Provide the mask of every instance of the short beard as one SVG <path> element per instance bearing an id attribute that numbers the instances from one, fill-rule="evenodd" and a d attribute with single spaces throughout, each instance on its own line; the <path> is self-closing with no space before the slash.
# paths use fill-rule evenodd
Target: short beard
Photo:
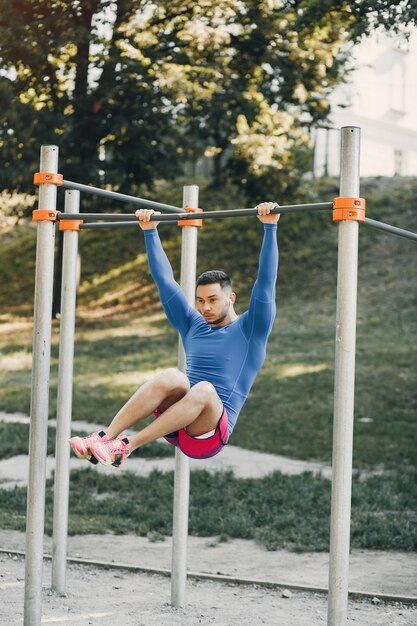
<path id="1" fill-rule="evenodd" d="M 229 303 L 228 305 L 225 313 L 221 316 L 215 320 L 211 322 L 209 322 L 211 326 L 217 325 L 223 322 L 227 317 L 229 313 L 230 305 L 231 303 L 229 299 Z"/>

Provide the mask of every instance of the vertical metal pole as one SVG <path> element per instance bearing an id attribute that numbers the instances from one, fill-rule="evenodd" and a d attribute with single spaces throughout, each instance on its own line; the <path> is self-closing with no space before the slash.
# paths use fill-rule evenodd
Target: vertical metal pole
<path id="1" fill-rule="evenodd" d="M 38 221 L 37 238 L 33 346 L 32 386 L 31 395 L 29 457 L 29 474 L 27 499 L 24 622 L 25 626 L 38 626 L 41 622 L 44 519 L 48 415 L 52 309 L 53 275 L 55 227 L 54 221 Z M 41 146 L 40 172 L 57 173 L 58 163 L 58 146 Z M 44 184 L 39 186 L 39 208 L 49 211 L 55 211 L 57 190 L 55 184 Z"/>
<path id="2" fill-rule="evenodd" d="M 331 524 L 328 612 L 328 626 L 344 626 L 347 621 L 349 559 L 351 505 L 353 430 L 354 406 L 355 358 L 357 299 L 358 245 L 358 221 L 341 221 L 339 225 L 336 332 L 334 416 L 333 437 L 332 503 Z M 359 166 L 360 154 L 360 128 L 351 126 L 341 128 L 341 160 L 340 197 L 358 197 L 360 184 Z"/>
<path id="3" fill-rule="evenodd" d="M 71 433 L 72 391 L 74 348 L 76 294 L 77 278 L 77 259 L 79 232 L 75 230 L 66 230 L 64 234 L 61 297 L 61 308 L 60 339 L 57 406 L 56 457 L 54 492 L 53 539 L 52 566 L 52 589 L 60 594 L 64 594 L 66 589 L 66 569 L 69 489 L 70 471 L 69 465 L 70 451 L 68 443 Z M 75 190 L 65 191 L 65 213 L 79 213 L 80 192 Z"/>
<path id="4" fill-rule="evenodd" d="M 172 563 L 171 586 L 171 606 L 180 607 L 185 605 L 187 570 L 187 547 L 189 500 L 189 459 L 180 450 L 176 448 L 175 463 L 174 498 L 173 521 Z M 194 226 L 183 226 L 182 232 L 181 279 L 181 286 L 189 303 L 194 307 L 195 297 L 196 264 L 197 252 L 197 234 L 198 228 Z M 184 186 L 183 193 L 183 207 L 198 208 L 198 201 L 199 189 L 197 185 Z M 178 354 L 178 367 L 181 371 L 186 372 L 186 361 L 185 352 L 180 339 Z"/>

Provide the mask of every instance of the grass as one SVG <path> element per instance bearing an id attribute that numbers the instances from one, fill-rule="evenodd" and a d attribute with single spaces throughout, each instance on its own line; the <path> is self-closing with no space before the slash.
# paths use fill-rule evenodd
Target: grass
<path id="1" fill-rule="evenodd" d="M 330 486 L 329 480 L 306 473 L 298 476 L 287 476 L 278 472 L 261 479 L 237 479 L 230 473 L 209 474 L 203 470 L 191 473 L 189 533 L 196 536 L 219 536 L 223 540 L 234 538 L 254 539 L 270 550 L 284 548 L 294 551 L 327 551 L 329 544 Z M 113 532 L 117 534 L 133 534 L 162 538 L 172 534 L 173 474 L 156 472 L 145 478 L 126 473 L 110 478 L 90 469 L 71 473 L 69 534 L 80 534 Z M 415 470 L 402 470 L 388 475 L 354 479 L 352 509 L 352 547 L 371 549 L 393 549 L 411 551 L 417 549 L 417 476 Z M 0 490 L 0 527 L 25 530 L 26 497 L 24 489 L 16 488 L 11 491 Z M 53 482 L 48 480 L 46 503 L 46 533 L 52 533 Z"/>
<path id="2" fill-rule="evenodd" d="M 28 455 L 29 439 L 29 425 L 14 423 L 4 423 L 0 422 L 0 435 L 2 443 L 0 454 L 0 459 L 5 459 L 19 455 Z M 48 428 L 47 453 L 49 455 L 54 454 L 55 446 L 55 429 Z"/>
<path id="3" fill-rule="evenodd" d="M 278 318 L 269 342 L 267 359 L 242 412 L 231 442 L 247 448 L 298 458 L 331 462 L 331 448 L 333 402 L 334 320 L 335 312 L 334 295 L 327 272 L 334 280 L 334 267 L 321 274 L 321 296 L 319 300 L 305 297 L 312 286 L 299 282 L 299 293 L 291 294 L 285 272 L 278 289 Z M 354 451 L 354 466 L 359 469 L 380 466 L 390 469 L 405 464 L 416 464 L 415 424 L 417 397 L 412 365 L 415 361 L 417 328 L 413 298 L 407 290 L 401 291 L 401 283 L 411 284 L 413 272 L 411 265 L 399 271 L 386 260 L 381 287 L 377 281 L 381 261 L 376 264 L 361 266 L 362 280 L 359 291 Z M 76 333 L 73 414 L 76 419 L 108 424 L 117 410 L 138 386 L 158 371 L 176 364 L 177 336 L 156 309 L 151 315 L 116 319 L 78 319 Z M 7 412 L 29 412 L 32 328 L 20 320 L 11 325 L 10 330 L 0 335 L 3 369 L 0 386 L 0 407 Z M 54 322 L 52 358 L 50 416 L 54 418 L 56 411 L 59 323 Z"/>
<path id="4" fill-rule="evenodd" d="M 415 281 L 416 247 L 411 241 L 389 236 L 362 226 L 360 232 L 354 449 L 354 467 L 360 470 L 385 470 L 381 475 L 354 481 L 352 539 L 356 547 L 415 549 L 415 493 L 417 389 L 415 382 L 417 322 Z M 280 269 L 278 287 L 278 317 L 269 342 L 267 358 L 240 416 L 230 444 L 254 450 L 331 463 L 332 437 L 337 229 L 324 214 L 284 217 L 280 229 Z M 135 389 L 157 371 L 177 364 L 177 336 L 164 319 L 148 272 L 141 234 L 124 230 L 105 234 L 89 231 L 82 236 L 83 279 L 78 296 L 73 405 L 73 418 L 106 424 Z M 190 533 L 256 538 L 270 549 L 285 546 L 294 549 L 325 549 L 328 539 L 329 482 L 319 478 L 274 476 L 258 481 L 224 480 L 200 473 L 193 479 Z M 29 413 L 31 364 L 34 231 L 21 228 L 0 251 L 0 410 Z M 86 513 L 71 504 L 70 532 L 127 532 L 167 534 L 170 528 L 172 476 L 155 474 L 148 478 L 103 477 L 78 471 L 73 477 L 73 489 L 84 489 L 93 504 Z M 248 218 L 226 229 L 219 219 L 205 225 L 199 236 L 199 272 L 215 263 L 233 275 L 238 296 L 238 312 L 245 309 L 256 272 L 260 233 Z M 369 217 L 414 230 L 417 181 L 373 180 L 364 182 Z M 0 527 L 13 523 L 24 528 L 24 489 L 8 493 L 0 492 L 6 511 L 9 501 L 15 516 L 0 515 Z M 107 514 L 98 495 L 125 490 L 124 479 L 135 493 L 131 514 L 117 515 L 116 496 L 104 495 L 112 514 Z M 59 323 L 54 321 L 52 332 L 52 365 L 50 385 L 50 417 L 56 417 L 56 403 Z M 4 456 L 26 448 L 27 428 L 7 425 L 3 434 L 11 443 Z M 178 231 L 160 229 L 177 278 L 180 268 Z M 208 206 L 244 206 L 244 201 L 230 194 L 225 198 L 213 193 Z M 313 200 L 331 198 L 338 194 L 333 181 L 324 181 Z M 48 454 L 53 447 L 54 433 L 50 428 Z M 123 511 L 129 511 L 128 498 L 122 500 Z M 209 504 L 199 499 L 199 489 Z M 219 492 L 225 494 L 219 507 Z"/>

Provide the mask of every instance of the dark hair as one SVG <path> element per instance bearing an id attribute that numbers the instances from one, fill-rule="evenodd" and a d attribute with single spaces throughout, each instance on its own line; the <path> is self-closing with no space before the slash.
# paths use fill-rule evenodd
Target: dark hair
<path id="1" fill-rule="evenodd" d="M 222 289 L 227 288 L 232 289 L 232 282 L 229 276 L 225 272 L 218 270 L 211 270 L 203 273 L 198 277 L 196 282 L 196 286 L 210 284 L 219 283 Z"/>

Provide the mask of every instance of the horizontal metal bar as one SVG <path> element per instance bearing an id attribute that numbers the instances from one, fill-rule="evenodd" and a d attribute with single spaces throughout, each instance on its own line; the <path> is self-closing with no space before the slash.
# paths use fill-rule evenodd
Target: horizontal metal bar
<path id="1" fill-rule="evenodd" d="M 364 224 L 380 230 L 382 230 L 390 233 L 417 241 L 417 233 L 392 226 L 388 224 L 374 220 L 369 218 L 365 218 Z"/>
<path id="2" fill-rule="evenodd" d="M 62 213 L 58 213 L 56 218 L 60 221 L 77 220 L 82 220 L 85 222 L 94 222 L 98 221 L 107 222 L 114 222 L 137 221 L 134 214 L 118 214 L 96 213 L 82 213 L 72 214 Z M 173 219 L 172 215 L 167 215 L 168 219 Z"/>
<path id="3" fill-rule="evenodd" d="M 177 214 L 176 217 L 182 220 L 189 220 L 214 218 L 241 217 L 258 214 L 257 208 L 246 208 L 242 209 L 215 211 L 204 211 L 200 213 L 193 213 Z M 93 221 L 97 220 L 104 221 L 131 221 L 134 215 L 130 214 L 110 214 L 90 213 L 68 214 L 62 213 L 58 215 L 58 220 L 71 220 L 75 219 L 87 221 Z M 294 205 L 284 205 L 272 210 L 271 213 L 278 213 L 282 214 L 307 212 L 325 210 L 331 210 L 333 207 L 333 202 L 321 203 Z M 173 215 L 151 215 L 151 221 L 157 221 L 164 222 L 173 220 Z"/>
<path id="4" fill-rule="evenodd" d="M 123 202 L 135 204 L 142 207 L 157 210 L 162 210 L 175 213 L 182 213 L 186 210 L 175 206 L 157 202 L 128 195 L 103 189 L 66 180 L 63 180 L 62 187 L 69 189 L 74 189 L 84 193 L 105 197 Z"/>
<path id="5" fill-rule="evenodd" d="M 252 208 L 214 211 L 204 211 L 200 213 L 188 213 L 183 216 L 178 216 L 181 220 L 208 219 L 213 218 L 218 219 L 232 217 L 243 217 L 258 214 L 258 208 Z M 284 205 L 271 211 L 272 214 L 277 214 L 298 213 L 333 209 L 333 202 L 326 203 L 303 204 L 297 205 Z M 152 216 L 151 221 L 165 221 L 167 217 L 163 216 Z"/>
<path id="6" fill-rule="evenodd" d="M 118 228 L 139 227 L 138 220 L 133 221 L 115 222 L 93 222 L 80 224 L 80 228 L 81 230 L 113 228 Z M 162 222 L 165 224 L 178 224 L 178 219 L 173 219 Z"/>
<path id="7" fill-rule="evenodd" d="M 122 228 L 133 227 L 138 227 L 138 220 L 133 220 L 131 215 L 88 214 L 74 214 L 70 215 L 59 214 L 58 219 L 70 220 L 75 219 L 94 220 L 103 218 L 110 221 L 86 223 L 80 224 L 80 229 Z M 365 218 L 365 224 L 373 227 L 396 235 L 405 237 L 413 240 L 417 240 L 417 233 L 398 228 L 369 218 Z M 196 219 L 197 215 L 195 214 L 179 215 L 174 217 L 174 215 L 157 215 L 152 217 L 150 221 L 161 221 L 162 224 L 178 224 L 178 219 L 185 220 Z M 229 211 L 200 212 L 197 217 L 218 218 L 229 217 Z M 293 210 L 286 210 L 290 207 L 280 207 L 280 210 L 272 211 L 285 213 L 296 212 Z M 249 211 L 247 209 L 233 211 L 233 217 L 238 216 L 242 216 L 242 211 Z M 256 210 L 251 210 L 251 213 L 243 213 L 243 215 L 256 214 Z M 126 221 L 111 221 L 122 218 Z M 310 210 L 325 210 L 323 209 L 307 209 Z"/>

